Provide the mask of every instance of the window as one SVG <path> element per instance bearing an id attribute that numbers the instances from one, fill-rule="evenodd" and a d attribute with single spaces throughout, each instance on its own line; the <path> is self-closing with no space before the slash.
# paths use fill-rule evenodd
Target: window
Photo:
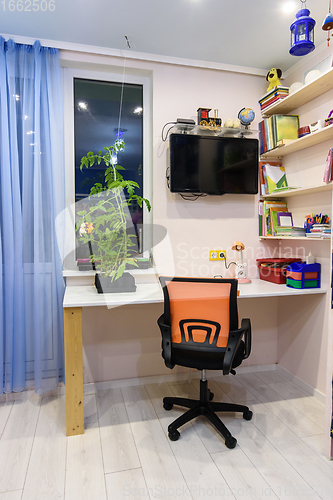
<path id="1" fill-rule="evenodd" d="M 116 161 L 126 169 L 121 172 L 124 178 L 136 181 L 140 187 L 136 192 L 151 200 L 150 123 L 150 79 L 143 77 L 126 76 L 123 84 L 121 75 L 64 69 L 65 129 L 66 174 L 67 207 L 71 206 L 70 225 L 67 229 L 67 243 L 65 269 L 76 269 L 76 258 L 88 257 L 88 249 L 79 247 L 72 251 L 76 246 L 74 230 L 75 222 L 75 203 L 88 196 L 94 183 L 104 178 L 104 166 L 98 165 L 80 171 L 80 159 L 90 151 L 96 153 L 104 147 L 112 145 L 119 136 L 125 141 L 125 150 Z M 145 229 L 151 220 L 149 212 L 137 206 L 132 206 L 131 211 L 134 230 L 140 238 L 140 247 L 146 249 L 151 247 L 148 233 Z M 72 242 L 68 251 L 68 240 Z M 147 250 L 144 256 L 149 256 Z"/>

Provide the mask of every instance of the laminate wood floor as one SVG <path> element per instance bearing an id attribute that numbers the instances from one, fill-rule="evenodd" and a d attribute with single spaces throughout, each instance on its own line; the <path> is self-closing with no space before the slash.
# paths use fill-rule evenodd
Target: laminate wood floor
<path id="1" fill-rule="evenodd" d="M 179 441 L 171 442 L 167 436 L 167 425 L 185 410 L 175 407 L 167 413 L 162 406 L 162 397 L 172 395 L 199 398 L 199 380 L 145 385 L 106 390 L 85 397 L 85 435 L 65 437 L 65 397 L 39 397 L 27 392 L 12 400 L 8 395 L 6 401 L 0 403 L 0 500 L 80 500 L 225 499 L 294 499 L 333 500 L 333 464 L 322 455 L 324 433 L 324 405 L 276 371 L 268 371 L 210 378 L 207 371 L 209 388 L 215 393 L 214 399 L 250 405 L 253 412 L 253 421 L 243 420 L 242 415 L 219 415 L 237 440 L 237 446 L 232 451 L 226 448 L 223 439 L 205 418 L 200 417 L 182 427 Z"/>

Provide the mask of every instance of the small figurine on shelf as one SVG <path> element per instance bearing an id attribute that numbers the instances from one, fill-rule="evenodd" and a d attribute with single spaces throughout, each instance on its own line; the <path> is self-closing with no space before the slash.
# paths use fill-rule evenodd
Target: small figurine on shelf
<path id="1" fill-rule="evenodd" d="M 329 116 L 325 119 L 325 123 L 324 125 L 325 127 L 333 124 L 333 108 L 328 115 Z"/>
<path id="2" fill-rule="evenodd" d="M 280 69 L 273 68 L 267 73 L 266 78 L 266 79 L 269 83 L 269 87 L 268 85 L 267 92 L 268 92 L 273 89 L 277 86 L 281 85 L 281 83 L 279 79 L 282 75 L 282 70 Z"/>
<path id="3" fill-rule="evenodd" d="M 223 127 L 224 126 L 226 128 L 240 128 L 241 124 L 240 120 L 238 118 L 234 119 L 228 118 L 224 123 Z"/>
<path id="4" fill-rule="evenodd" d="M 222 122 L 221 118 L 218 117 L 218 109 L 214 109 L 214 118 L 210 117 L 209 116 L 209 112 L 212 110 L 209 108 L 198 108 L 197 113 L 198 125 L 205 127 L 208 127 L 214 129 L 218 127 L 221 127 L 221 122 Z"/>
<path id="5" fill-rule="evenodd" d="M 233 125 L 234 121 L 230 118 L 228 118 L 224 123 L 224 127 L 229 128 L 233 128 Z"/>
<path id="6" fill-rule="evenodd" d="M 208 122 L 209 120 L 209 113 L 211 110 L 211 108 L 198 108 L 197 111 L 197 124 L 200 125 L 204 121 Z"/>

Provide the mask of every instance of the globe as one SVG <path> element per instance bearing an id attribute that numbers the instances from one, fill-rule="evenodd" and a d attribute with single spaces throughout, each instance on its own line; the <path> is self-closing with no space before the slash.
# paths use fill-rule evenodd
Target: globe
<path id="1" fill-rule="evenodd" d="M 239 111 L 238 116 L 239 121 L 240 119 L 241 124 L 248 128 L 248 127 L 254 119 L 255 118 L 255 114 L 253 110 L 250 108 L 243 108 Z"/>

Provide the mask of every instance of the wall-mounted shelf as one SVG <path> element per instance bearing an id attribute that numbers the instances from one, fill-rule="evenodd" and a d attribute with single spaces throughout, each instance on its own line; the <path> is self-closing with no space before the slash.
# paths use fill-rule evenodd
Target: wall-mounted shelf
<path id="1" fill-rule="evenodd" d="M 283 198 L 303 195 L 317 193 L 317 192 L 332 191 L 333 184 L 331 182 L 330 184 L 326 184 L 310 187 L 304 187 L 282 191 L 277 192 L 266 195 L 261 195 L 261 198 L 266 199 L 270 199 Z"/>
<path id="2" fill-rule="evenodd" d="M 212 127 L 177 123 L 172 129 L 169 133 L 180 133 L 182 132 L 187 134 L 202 135 L 217 136 L 240 137 L 245 137 L 260 133 L 259 131 L 254 129 L 237 128 L 221 127 Z"/>
<path id="3" fill-rule="evenodd" d="M 333 88 L 333 67 L 330 70 L 320 76 L 312 82 L 300 88 L 299 90 L 264 110 L 263 116 L 269 116 L 275 114 L 286 114 L 293 110 L 323 94 L 324 93 Z"/>
<path id="4" fill-rule="evenodd" d="M 265 159 L 270 158 L 277 158 L 282 157 L 287 155 L 315 145 L 325 141 L 333 138 L 333 125 L 329 125 L 316 132 L 311 133 L 303 137 L 289 143 L 285 145 L 266 152 L 261 155 L 261 158 Z"/>
<path id="5" fill-rule="evenodd" d="M 260 241 L 265 240 L 298 240 L 317 241 L 329 241 L 330 243 L 330 238 L 316 237 L 303 237 L 283 236 L 260 236 L 259 239 Z"/>

